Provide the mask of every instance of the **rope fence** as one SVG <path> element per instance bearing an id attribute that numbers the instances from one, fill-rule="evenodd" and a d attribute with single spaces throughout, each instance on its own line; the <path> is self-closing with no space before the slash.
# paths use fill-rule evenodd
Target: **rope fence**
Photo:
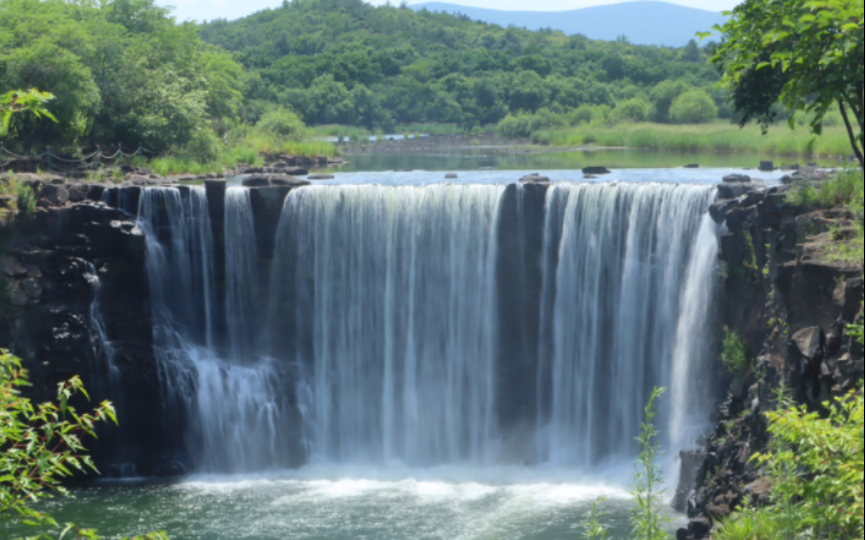
<path id="1" fill-rule="evenodd" d="M 154 157 L 155 154 L 147 150 L 141 145 L 132 153 L 125 152 L 122 145 L 118 145 L 116 151 L 112 154 L 103 153 L 101 146 L 97 145 L 94 152 L 76 159 L 68 158 L 53 152 L 50 147 L 46 147 L 46 151 L 38 154 L 21 155 L 6 149 L 2 141 L 0 141 L 0 171 L 4 170 L 7 165 L 14 163 L 22 163 L 32 164 L 36 161 L 36 166 L 42 166 L 46 172 L 67 172 L 73 170 L 84 170 L 91 169 L 94 164 L 98 168 L 107 165 L 116 165 L 124 159 L 128 160 L 138 156 L 147 156 Z M 88 164 L 92 167 L 82 167 Z"/>

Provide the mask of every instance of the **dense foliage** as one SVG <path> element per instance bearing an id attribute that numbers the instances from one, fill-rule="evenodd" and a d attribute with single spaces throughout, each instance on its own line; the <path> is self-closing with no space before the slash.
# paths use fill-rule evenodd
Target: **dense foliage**
<path id="1" fill-rule="evenodd" d="M 0 348 L 0 523 L 15 521 L 42 528 L 58 528 L 58 523 L 48 514 L 34 509 L 31 503 L 55 493 L 69 494 L 59 481 L 72 475 L 74 471 L 96 470 L 81 441 L 86 436 L 95 437 L 95 426 L 98 422 L 117 421 L 111 403 L 104 402 L 91 413 L 78 414 L 70 402 L 78 394 L 87 396 L 80 379 L 75 377 L 58 385 L 57 400 L 34 406 L 30 400 L 21 394 L 21 388 L 30 385 L 26 369 L 22 369 L 20 359 Z M 82 529 L 72 524 L 65 524 L 59 538 L 97 539 L 98 535 L 91 529 Z M 151 533 L 139 539 L 156 540 L 168 540 L 164 533 Z M 49 540 L 55 537 L 48 532 L 33 538 Z"/>
<path id="2" fill-rule="evenodd" d="M 734 102 L 742 124 L 756 118 L 764 127 L 774 119 L 776 111 L 773 107 L 780 100 L 790 111 L 802 111 L 809 115 L 812 129 L 820 134 L 824 115 L 833 108 L 837 108 L 841 114 L 847 129 L 852 149 L 863 167 L 864 129 L 864 4 L 862 0 L 747 0 L 733 9 L 729 22 L 718 28 L 723 34 L 724 40 L 711 60 L 724 68 L 724 82 L 733 89 Z"/>
<path id="3" fill-rule="evenodd" d="M 545 109 L 558 116 L 587 104 L 612 107 L 627 101 L 630 116 L 638 113 L 633 98 L 639 98 L 661 109 L 655 114 L 667 122 L 666 108 L 683 90 L 699 88 L 712 92 L 719 75 L 706 63 L 706 51 L 693 44 L 680 49 L 631 45 L 627 41 L 609 42 L 592 41 L 580 35 L 567 36 L 560 32 L 504 28 L 446 14 L 387 6 L 374 7 L 359 0 L 296 0 L 233 22 L 219 20 L 203 25 L 201 33 L 204 40 L 228 49 L 252 73 L 244 113 L 252 122 L 276 104 L 296 111 L 307 124 L 348 124 L 389 130 L 396 124 L 435 122 L 456 124 L 466 128 L 497 123 L 509 114 L 530 113 Z M 664 94 L 659 105 L 654 88 L 675 81 L 675 91 Z M 714 93 L 720 105 L 724 94 Z"/>
<path id="4" fill-rule="evenodd" d="M 215 152 L 216 136 L 235 117 L 240 107 L 245 79 L 243 68 L 224 51 L 201 41 L 195 24 L 176 24 L 165 9 L 154 6 L 152 0 L 114 0 L 107 2 L 48 0 L 0 0 L 0 92 L 23 88 L 36 88 L 53 93 L 57 98 L 47 106 L 59 121 L 54 123 L 22 115 L 7 146 L 24 152 L 36 146 L 52 145 L 66 149 L 108 143 L 135 148 L 141 143 L 156 153 L 170 148 L 187 149 L 205 160 Z"/>
<path id="5" fill-rule="evenodd" d="M 760 540 L 778 538 L 864 538 L 864 398 L 861 390 L 852 392 L 837 404 L 825 403 L 831 414 L 825 418 L 789 403 L 778 411 L 768 412 L 770 440 L 768 450 L 753 457 L 773 484 L 773 505 L 762 508 L 744 508 L 724 525 L 715 537 L 721 540 Z"/>

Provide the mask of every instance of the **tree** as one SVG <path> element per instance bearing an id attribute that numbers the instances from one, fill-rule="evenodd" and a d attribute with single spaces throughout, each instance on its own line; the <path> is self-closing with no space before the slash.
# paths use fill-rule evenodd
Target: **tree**
<path id="1" fill-rule="evenodd" d="M 95 436 L 95 427 L 98 422 L 116 421 L 115 411 L 106 400 L 91 413 L 79 414 L 70 403 L 78 393 L 89 399 L 80 379 L 76 377 L 58 384 L 57 403 L 44 403 L 34 407 L 30 400 L 22 395 L 20 389 L 30 385 L 27 373 L 22 367 L 20 359 L 0 348 L 0 522 L 19 521 L 31 526 L 56 528 L 58 524 L 50 515 L 31 508 L 31 504 L 54 493 L 69 495 L 61 483 L 62 479 L 71 477 L 74 472 L 97 471 L 82 442 L 84 436 Z M 59 537 L 66 539 L 71 531 L 75 538 L 98 539 L 96 530 L 79 528 L 68 522 Z M 165 533 L 151 533 L 138 539 L 167 540 Z M 50 540 L 53 536 L 44 534 L 35 538 Z"/>
<path id="2" fill-rule="evenodd" d="M 683 93 L 674 99 L 669 110 L 669 115 L 671 122 L 679 124 L 695 124 L 706 123 L 718 117 L 718 108 L 709 94 L 702 90 L 692 90 Z"/>
<path id="3" fill-rule="evenodd" d="M 755 118 L 765 131 L 774 116 L 770 108 L 778 99 L 790 112 L 802 111 L 809 115 L 811 130 L 820 134 L 824 115 L 835 105 L 842 115 L 852 149 L 862 168 L 864 164 L 864 5 L 863 0 L 747 0 L 729 12 L 730 18 L 725 24 L 714 28 L 723 33 L 723 41 L 710 61 L 723 67 L 722 84 L 733 89 L 741 126 Z M 793 126 L 794 119 L 791 115 L 788 122 Z M 857 122 L 853 127 L 851 117 Z"/>
<path id="4" fill-rule="evenodd" d="M 618 103 L 614 111 L 617 119 L 634 122 L 643 122 L 646 118 L 651 107 L 647 101 L 639 97 L 635 97 Z"/>

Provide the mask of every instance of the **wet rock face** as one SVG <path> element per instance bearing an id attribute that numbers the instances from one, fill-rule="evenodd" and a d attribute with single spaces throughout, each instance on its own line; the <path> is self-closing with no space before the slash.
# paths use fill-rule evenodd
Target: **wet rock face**
<path id="1" fill-rule="evenodd" d="M 93 401 L 76 403 L 80 410 L 89 410 L 94 402 L 110 399 L 117 409 L 120 426 L 100 426 L 99 439 L 86 442 L 102 474 L 151 474 L 159 464 L 167 437 L 158 421 L 160 402 L 159 384 L 152 348 L 152 331 L 148 303 L 148 285 L 144 262 L 145 248 L 144 237 L 123 211 L 85 200 L 78 204 L 48 207 L 29 218 L 20 217 L 3 230 L 10 254 L 0 259 L 0 271 L 9 284 L 9 302 L 0 307 L 0 346 L 21 357 L 35 385 L 27 390 L 29 395 L 36 402 L 54 399 L 57 383 L 74 375 L 81 377 Z M 93 324 L 94 297 L 96 293 L 104 330 L 113 342 L 113 376 L 109 376 L 104 345 L 96 338 L 100 330 Z"/>
<path id="2" fill-rule="evenodd" d="M 772 485 L 749 458 L 766 447 L 768 440 L 765 412 L 777 408 L 777 390 L 783 383 L 794 401 L 816 411 L 823 411 L 823 403 L 848 393 L 864 376 L 863 347 L 845 334 L 845 328 L 863 311 L 863 268 L 826 258 L 830 242 L 826 215 L 832 216 L 834 226 L 844 229 L 853 217 L 837 210 L 809 210 L 789 204 L 785 199 L 785 188 L 750 189 L 733 198 L 718 200 L 709 211 L 717 222 L 726 224 L 728 231 L 720 240 L 724 287 L 721 321 L 745 340 L 754 360 L 750 373 L 731 379 L 728 395 L 718 409 L 716 427 L 705 439 L 701 449 L 705 456 L 697 471 L 695 491 L 688 497 L 686 508 L 691 524 L 678 532 L 678 538 L 697 539 L 709 536 L 712 526 L 742 503 L 761 505 L 769 501 Z"/>

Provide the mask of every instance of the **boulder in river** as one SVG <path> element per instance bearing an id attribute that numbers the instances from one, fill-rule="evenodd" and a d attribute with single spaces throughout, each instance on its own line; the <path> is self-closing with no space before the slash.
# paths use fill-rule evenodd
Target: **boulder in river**
<path id="1" fill-rule="evenodd" d="M 525 176 L 520 179 L 520 183 L 549 183 L 550 181 L 549 177 L 543 176 L 537 173 L 533 173 Z"/>
<path id="2" fill-rule="evenodd" d="M 333 174 L 319 173 L 314 173 L 316 174 L 311 174 L 307 176 L 308 181 L 309 180 L 326 180 L 333 179 L 335 178 Z"/>
<path id="3" fill-rule="evenodd" d="M 751 182 L 751 178 L 747 175 L 741 174 L 729 174 L 722 178 L 723 182 L 728 183 L 747 183 Z"/>
<path id="4" fill-rule="evenodd" d="M 590 166 L 588 167 L 584 167 L 581 171 L 585 174 L 608 174 L 611 172 L 606 167 L 600 166 Z"/>
<path id="5" fill-rule="evenodd" d="M 277 173 L 274 174 L 266 173 L 252 174 L 243 180 L 242 185 L 250 187 L 281 186 L 297 186 L 308 185 L 309 182 L 287 174 Z"/>

